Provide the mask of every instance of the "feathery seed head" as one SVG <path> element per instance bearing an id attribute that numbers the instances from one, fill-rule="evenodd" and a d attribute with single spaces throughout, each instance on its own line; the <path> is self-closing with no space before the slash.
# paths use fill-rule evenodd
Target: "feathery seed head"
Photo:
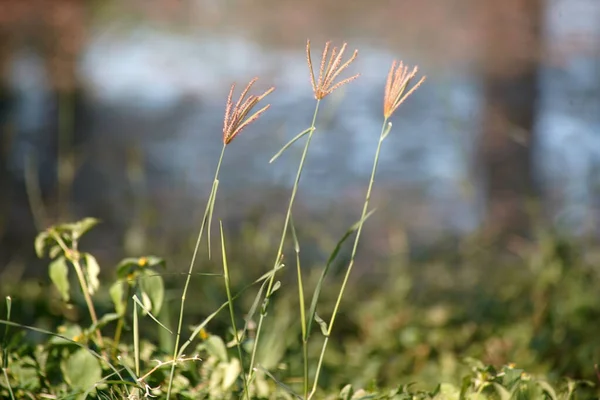
<path id="1" fill-rule="evenodd" d="M 387 79 L 384 96 L 383 114 L 386 119 L 390 117 L 396 110 L 406 99 L 410 95 L 427 79 L 424 75 L 406 94 L 405 91 L 411 81 L 416 75 L 418 71 L 418 67 L 415 66 L 412 71 L 408 74 L 408 67 L 404 65 L 402 61 L 399 62 L 393 61 Z"/>
<path id="2" fill-rule="evenodd" d="M 247 117 L 254 107 L 265 97 L 276 88 L 272 87 L 259 96 L 251 95 L 246 98 L 247 94 L 251 87 L 259 78 L 253 78 L 249 83 L 241 94 L 235 106 L 232 101 L 235 84 L 232 84 L 227 100 L 224 120 L 223 135 L 223 141 L 225 145 L 229 144 L 243 129 L 255 120 L 271 106 L 269 104 L 257 111 L 249 117 Z"/>
<path id="3" fill-rule="evenodd" d="M 327 55 L 329 52 L 330 42 L 326 42 L 323 52 L 320 64 L 318 80 L 315 79 L 310 50 L 310 41 L 308 39 L 306 49 L 308 65 L 310 72 L 311 83 L 316 100 L 320 100 L 341 86 L 354 80 L 359 77 L 359 73 L 353 76 L 342 80 L 336 83 L 333 81 L 357 58 L 358 50 L 355 50 L 350 59 L 343 64 L 341 64 L 343 54 L 347 45 L 345 42 L 340 49 L 334 46 L 326 66 Z"/>

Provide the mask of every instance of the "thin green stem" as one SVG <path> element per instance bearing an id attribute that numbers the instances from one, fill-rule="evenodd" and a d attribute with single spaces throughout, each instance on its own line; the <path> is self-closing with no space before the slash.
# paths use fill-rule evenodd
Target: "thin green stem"
<path id="1" fill-rule="evenodd" d="M 140 359 L 139 336 L 139 326 L 137 305 L 134 303 L 133 310 L 133 337 L 134 351 L 135 369 L 136 377 L 140 377 Z"/>
<path id="2" fill-rule="evenodd" d="M 387 121 L 387 117 L 383 123 L 375 155 L 370 179 L 362 211 L 360 223 L 358 227 L 350 259 L 343 282 L 338 295 L 328 327 L 327 334 L 324 340 L 322 349 L 318 363 L 315 377 L 312 389 L 309 398 L 313 397 L 317 389 L 321 369 L 324 356 L 334 324 L 341 302 L 345 290 L 353 267 L 365 217 L 367 213 L 373 187 L 383 141 L 389 132 L 389 127 L 386 131 Z"/>
<path id="3" fill-rule="evenodd" d="M 77 242 L 73 241 L 72 245 L 73 249 L 69 248 L 58 233 L 52 229 L 50 233 L 62 249 L 65 256 L 71 263 L 75 269 L 82 292 L 93 324 L 96 326 L 98 325 L 98 320 L 94 305 L 93 304 L 85 277 L 83 273 L 83 269 L 79 261 L 80 254 L 77 248 Z M 96 330 L 96 334 L 99 346 L 101 347 L 103 356 L 106 356 L 106 352 L 104 348 L 104 344 L 100 329 Z"/>
<path id="4" fill-rule="evenodd" d="M 237 326 L 235 320 L 235 314 L 233 306 L 233 298 L 231 294 L 229 270 L 227 261 L 225 243 L 222 222 L 220 222 L 220 229 L 222 249 L 222 261 L 224 273 L 224 279 L 229 308 L 230 319 L 234 333 L 234 337 L 242 371 L 242 377 L 245 392 L 248 400 L 250 400 L 250 395 L 248 383 L 244 372 L 243 371 L 243 359 L 241 345 L 241 339 L 238 335 Z"/>
<path id="5" fill-rule="evenodd" d="M 185 301 L 193 270 L 195 264 L 207 219 L 209 213 L 212 208 L 216 194 L 218 183 L 218 177 L 225 151 L 226 146 L 224 143 L 216 169 L 210 196 L 208 200 L 197 239 L 182 294 L 181 301 L 177 332 L 176 337 L 173 355 L 173 360 L 178 359 L 179 346 L 183 321 Z M 167 398 L 170 399 L 176 362 L 172 363 L 170 374 L 167 394 Z"/>
<path id="6" fill-rule="evenodd" d="M 305 161 L 311 140 L 315 130 L 315 125 L 320 103 L 320 100 L 317 100 L 310 130 L 300 161 L 288 206 L 285 219 L 279 246 L 273 267 L 273 273 L 270 277 L 265 295 L 265 300 L 267 303 L 271 295 L 274 283 L 275 273 L 281 261 L 287 231 L 291 216 L 293 206 Z M 250 365 L 248 382 L 251 382 L 254 370 L 256 355 L 264 320 L 266 313 L 261 311 L 258 325 L 257 326 L 256 335 L 253 347 Z"/>
<path id="7" fill-rule="evenodd" d="M 131 285 L 127 284 L 127 293 L 125 297 L 127 300 L 125 303 L 125 308 L 122 316 L 118 319 L 114 337 L 113 340 L 113 352 L 112 357 L 116 357 L 121 336 L 122 332 L 125 322 L 125 315 L 126 315 L 129 302 L 129 298 L 131 297 Z"/>
<path id="8" fill-rule="evenodd" d="M 309 387 L 308 364 L 308 334 L 307 327 L 306 310 L 304 294 L 304 290 L 301 267 L 300 256 L 300 248 L 294 224 L 293 217 L 291 220 L 291 227 L 296 255 L 296 265 L 298 285 L 299 306 L 300 310 L 301 324 L 303 348 L 303 370 L 304 376 L 303 385 L 304 399 L 306 399 L 308 395 Z"/>

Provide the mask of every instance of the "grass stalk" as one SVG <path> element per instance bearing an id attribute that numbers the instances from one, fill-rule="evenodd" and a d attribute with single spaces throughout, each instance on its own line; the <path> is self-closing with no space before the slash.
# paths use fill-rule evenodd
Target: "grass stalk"
<path id="1" fill-rule="evenodd" d="M 391 128 L 391 124 L 388 124 L 388 117 L 384 119 L 374 159 L 372 170 L 359 225 L 357 230 L 351 255 L 344 279 L 337 298 L 328 327 L 327 333 L 323 343 L 311 392 L 308 398 L 312 398 L 317 390 L 318 382 L 325 352 L 327 347 L 341 302 L 344 293 L 353 267 L 358 246 L 363 226 L 365 221 L 374 183 L 376 173 L 380 155 L 382 144 Z"/>
<path id="2" fill-rule="evenodd" d="M 96 326 L 98 325 L 98 318 L 95 309 L 85 277 L 83 273 L 83 269 L 79 260 L 80 257 L 77 248 L 77 243 L 74 241 L 72 245 L 73 249 L 70 250 L 59 234 L 54 229 L 50 229 L 50 233 L 62 249 L 66 257 L 71 263 L 75 269 L 79 284 L 81 289 L 93 324 Z M 104 348 L 104 344 L 101 332 L 98 328 L 96 331 L 96 337 L 98 341 L 98 345 L 102 348 L 102 352 L 103 356 L 106 356 L 106 351 Z"/>
<path id="3" fill-rule="evenodd" d="M 8 336 L 9 326 L 6 324 L 2 341 L 2 369 L 4 377 L 6 381 L 6 386 L 8 389 L 10 394 L 11 400 L 16 400 L 9 380 L 7 369 L 8 371 Z M 6 296 L 7 315 L 6 320 L 10 322 L 11 316 L 12 304 L 12 300 L 10 296 Z"/>
<path id="4" fill-rule="evenodd" d="M 310 129 L 300 161 L 289 202 L 278 249 L 275 259 L 272 271 L 273 272 L 269 279 L 267 289 L 265 295 L 265 300 L 267 303 L 271 295 L 275 279 L 275 273 L 280 263 L 283 251 L 286 235 L 292 212 L 292 208 L 295 200 L 302 172 L 308 151 L 314 131 L 320 103 L 320 99 L 317 99 L 315 108 Z M 262 331 L 264 320 L 266 313 L 264 310 L 260 313 L 259 322 L 257 327 L 255 340 L 253 346 L 250 364 L 248 381 L 251 382 L 252 380 L 256 358 L 256 354 L 260 339 L 260 335 Z"/>
<path id="5" fill-rule="evenodd" d="M 190 282 L 193 270 L 196 260 L 206 224 L 207 220 L 211 218 L 209 215 L 212 211 L 218 188 L 218 178 L 224 155 L 226 146 L 224 143 L 216 169 L 212 187 L 202 220 L 201 226 L 199 232 L 188 271 L 184 287 L 182 294 L 179 314 L 178 325 L 173 354 L 173 360 L 177 359 L 179 355 L 179 348 L 186 297 Z M 167 398 L 171 398 L 172 385 L 176 363 L 177 362 L 172 362 L 167 393 Z"/>
<path id="6" fill-rule="evenodd" d="M 300 256 L 300 247 L 295 228 L 293 217 L 290 222 L 296 256 L 296 263 L 299 303 L 303 349 L 303 387 L 304 399 L 306 399 L 309 393 L 308 354 L 308 336 L 304 290 L 301 267 Z"/>
<path id="7" fill-rule="evenodd" d="M 241 339 L 238 335 L 238 331 L 235 319 L 235 314 L 233 306 L 233 299 L 230 287 L 230 277 L 226 254 L 225 242 L 222 223 L 220 220 L 220 229 L 222 253 L 222 260 L 224 275 L 224 279 L 231 323 L 234 333 L 234 338 L 242 370 L 242 377 L 245 392 L 248 400 L 250 400 L 250 395 L 248 383 L 243 368 L 243 360 L 241 344 Z"/>
<path id="8" fill-rule="evenodd" d="M 134 349 L 135 371 L 136 377 L 140 377 L 140 359 L 139 336 L 139 327 L 138 312 L 138 308 L 134 303 L 133 310 L 133 341 Z"/>

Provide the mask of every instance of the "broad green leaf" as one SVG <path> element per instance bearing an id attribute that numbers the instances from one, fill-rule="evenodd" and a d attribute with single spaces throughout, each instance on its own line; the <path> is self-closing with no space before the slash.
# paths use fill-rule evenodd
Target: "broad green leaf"
<path id="1" fill-rule="evenodd" d="M 43 231 L 37 235 L 34 244 L 36 255 L 40 258 L 44 257 L 45 251 L 46 246 L 49 238 L 49 235 L 47 231 Z"/>
<path id="2" fill-rule="evenodd" d="M 510 400 L 511 398 L 511 394 L 506 388 L 499 384 L 494 382 L 493 385 L 500 399 L 501 400 Z"/>
<path id="3" fill-rule="evenodd" d="M 210 335 L 204 342 L 203 345 L 206 349 L 208 353 L 216 357 L 220 360 L 224 362 L 228 362 L 228 357 L 226 347 L 222 339 L 218 336 L 214 335 Z"/>
<path id="4" fill-rule="evenodd" d="M 70 286 L 68 278 L 68 268 L 66 259 L 62 256 L 52 262 L 49 267 L 49 276 L 61 295 L 63 301 L 68 302 L 70 298 L 69 294 L 69 290 Z"/>
<path id="5" fill-rule="evenodd" d="M 139 288 L 142 294 L 142 296 L 146 296 L 150 302 L 150 311 L 156 315 L 160 313 L 164 299 L 164 283 L 162 277 L 151 270 L 143 270 L 138 278 Z M 144 300 L 144 297 L 141 298 Z"/>
<path id="6" fill-rule="evenodd" d="M 100 282 L 98 278 L 100 271 L 100 267 L 95 257 L 88 253 L 84 253 L 84 257 L 86 266 L 85 271 L 86 278 L 88 285 L 89 294 L 92 295 L 97 291 L 100 285 Z"/>
<path id="7" fill-rule="evenodd" d="M 77 240 L 85 234 L 89 230 L 99 223 L 99 220 L 92 218 L 85 218 L 71 225 L 73 240 Z"/>
<path id="8" fill-rule="evenodd" d="M 124 295 L 125 293 L 124 286 L 124 282 L 120 281 L 116 281 L 109 289 L 110 296 L 112 300 L 115 307 L 116 314 L 122 315 L 125 313 L 127 300 Z"/>
<path id="9" fill-rule="evenodd" d="M 74 389 L 85 390 L 97 383 L 102 379 L 102 372 L 101 367 L 97 359 L 91 354 L 83 349 L 79 349 L 62 361 L 61 366 L 66 382 Z"/>
<path id="10" fill-rule="evenodd" d="M 236 358 L 232 358 L 230 362 L 229 362 L 224 369 L 224 374 L 222 384 L 222 389 L 227 390 L 235 383 L 241 372 L 241 366 L 240 361 Z"/>
<path id="11" fill-rule="evenodd" d="M 154 256 L 144 256 L 146 257 L 132 258 L 132 257 L 123 259 L 117 266 L 117 278 L 121 280 L 127 280 L 131 274 L 141 270 L 152 268 L 159 266 L 165 268 L 165 262 L 162 258 Z"/>
<path id="12" fill-rule="evenodd" d="M 550 400 L 557 400 L 558 398 L 556 392 L 552 386 L 547 382 L 542 380 L 538 380 L 539 381 L 536 381 L 537 385 L 543 390 L 548 397 L 550 397 Z"/>
<path id="13" fill-rule="evenodd" d="M 344 386 L 340 392 L 339 396 L 341 400 L 350 400 L 353 394 L 353 389 L 351 384 L 346 384 L 348 385 Z"/>

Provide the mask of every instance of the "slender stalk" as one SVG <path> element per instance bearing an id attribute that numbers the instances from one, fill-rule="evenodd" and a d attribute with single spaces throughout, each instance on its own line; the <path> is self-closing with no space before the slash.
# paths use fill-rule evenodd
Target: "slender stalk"
<path id="1" fill-rule="evenodd" d="M 216 194 L 218 183 L 218 177 L 225 151 L 226 146 L 224 143 L 216 169 L 210 196 L 208 200 L 197 239 L 185 283 L 181 299 L 180 311 L 179 315 L 178 326 L 173 355 L 173 360 L 178 359 L 179 346 L 183 321 L 183 316 L 186 297 L 192 274 L 195 263 L 209 213 L 212 208 Z M 167 398 L 170 399 L 176 362 L 172 362 L 167 393 Z"/>
<path id="2" fill-rule="evenodd" d="M 2 369 L 4 377 L 6 381 L 6 387 L 8 388 L 11 400 L 16 400 L 12 389 L 7 371 L 9 362 L 8 359 L 8 337 L 9 325 L 5 325 L 4 335 L 2 341 Z M 12 300 L 10 296 L 6 296 L 7 313 L 6 320 L 10 322 L 11 316 L 12 304 Z"/>
<path id="3" fill-rule="evenodd" d="M 88 286 L 83 273 L 83 269 L 79 261 L 79 253 L 77 249 L 77 243 L 73 241 L 73 249 L 69 249 L 62 239 L 53 229 L 51 232 L 52 235 L 63 251 L 66 257 L 72 264 L 76 272 L 81 289 L 93 324 L 96 326 L 98 325 L 98 318 L 90 295 Z M 100 330 L 96 329 L 96 334 L 99 346 L 101 347 L 103 356 L 106 356 L 103 339 Z"/>
<path id="4" fill-rule="evenodd" d="M 275 273 L 282 257 L 285 240 L 294 202 L 308 150 L 315 129 L 315 125 L 320 103 L 320 99 L 317 100 L 310 130 L 300 161 L 288 206 L 285 219 L 279 246 L 273 267 L 273 272 L 269 280 L 265 296 L 265 300 L 268 301 L 272 293 L 274 283 Z M 265 316 L 265 312 L 261 312 L 258 325 L 257 326 L 256 335 L 253 347 L 250 364 L 248 381 L 251 382 L 253 375 L 256 355 Z"/>
<path id="5" fill-rule="evenodd" d="M 135 369 L 136 377 L 140 377 L 140 359 L 139 336 L 139 326 L 137 305 L 134 304 L 133 309 L 133 339 L 134 349 Z"/>
<path id="6" fill-rule="evenodd" d="M 324 340 L 323 345 L 318 363 L 312 390 L 308 398 L 312 398 L 316 392 L 321 369 L 324 356 L 339 308 L 345 290 L 352 270 L 365 218 L 368 208 L 376 173 L 379 160 L 380 152 L 383 141 L 389 132 L 389 126 L 386 131 L 387 121 L 385 117 L 382 127 L 375 155 L 370 179 L 361 216 L 361 221 L 358 227 L 350 259 L 344 279 L 339 293 L 336 302 L 328 327 L 327 334 Z"/>
<path id="7" fill-rule="evenodd" d="M 230 318 L 233 330 L 234 330 L 234 338 L 242 370 L 242 377 L 245 392 L 248 400 L 250 400 L 250 395 L 248 383 L 244 372 L 243 371 L 243 359 L 241 345 L 241 339 L 238 335 L 237 326 L 235 320 L 235 314 L 233 306 L 233 298 L 231 292 L 229 270 L 226 255 L 225 241 L 224 236 L 222 222 L 220 222 L 220 227 L 222 250 L 222 259 L 226 292 L 228 301 Z"/>
<path id="8" fill-rule="evenodd" d="M 308 365 L 308 334 L 304 290 L 301 267 L 300 256 L 300 247 L 296 233 L 294 221 L 292 216 L 290 223 L 296 255 L 296 265 L 298 285 L 298 291 L 301 325 L 303 348 L 303 369 L 304 379 L 303 384 L 304 400 L 308 397 L 309 386 Z"/>
<path id="9" fill-rule="evenodd" d="M 131 285 L 127 284 L 127 293 L 125 297 L 127 300 L 125 303 L 125 309 L 122 315 L 117 322 L 117 326 L 115 332 L 113 340 L 113 357 L 116 357 L 121 336 L 125 321 L 125 315 L 126 315 L 129 302 L 129 298 L 131 297 Z"/>

